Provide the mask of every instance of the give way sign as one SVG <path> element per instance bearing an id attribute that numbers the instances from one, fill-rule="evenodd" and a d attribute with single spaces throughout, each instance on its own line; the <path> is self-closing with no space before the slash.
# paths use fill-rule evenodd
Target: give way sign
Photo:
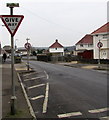
<path id="1" fill-rule="evenodd" d="M 2 15 L 0 16 L 3 22 L 8 30 L 12 36 L 14 36 L 16 32 L 24 17 L 23 15 Z"/>

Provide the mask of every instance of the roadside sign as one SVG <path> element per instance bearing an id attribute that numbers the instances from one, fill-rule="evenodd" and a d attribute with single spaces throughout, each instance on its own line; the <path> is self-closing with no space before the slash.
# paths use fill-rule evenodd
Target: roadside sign
<path id="1" fill-rule="evenodd" d="M 0 16 L 3 22 L 8 30 L 13 37 L 15 34 L 18 29 L 18 28 L 20 25 L 24 17 L 23 15 L 2 15 Z"/>
<path id="2" fill-rule="evenodd" d="M 102 42 L 98 42 L 97 45 L 98 49 L 99 48 L 103 47 L 103 43 Z"/>
<path id="3" fill-rule="evenodd" d="M 24 43 L 26 44 L 24 45 L 26 49 L 30 49 L 31 48 L 31 44 L 27 42 L 28 43 Z"/>

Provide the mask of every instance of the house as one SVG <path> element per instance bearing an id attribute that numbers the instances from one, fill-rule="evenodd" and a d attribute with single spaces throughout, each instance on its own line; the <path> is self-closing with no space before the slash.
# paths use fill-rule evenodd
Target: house
<path id="1" fill-rule="evenodd" d="M 93 36 L 90 34 L 85 35 L 81 40 L 79 40 L 76 44 L 76 54 L 81 57 L 84 58 L 89 59 L 93 59 Z"/>
<path id="2" fill-rule="evenodd" d="M 49 48 L 49 53 L 53 54 L 51 55 L 54 56 L 64 56 L 64 47 L 59 43 L 57 39 L 56 39 L 55 43 L 52 44 Z"/>
<path id="3" fill-rule="evenodd" d="M 99 47 L 98 49 L 97 45 L 99 41 L 104 45 L 100 48 L 100 59 L 109 59 L 109 22 L 99 28 L 93 32 L 91 33 L 93 37 L 93 43 L 94 55 L 94 59 L 99 59 Z"/>
<path id="4" fill-rule="evenodd" d="M 27 55 L 27 49 L 23 47 L 22 47 L 18 48 L 19 49 L 15 52 L 22 54 L 20 55 Z"/>
<path id="5" fill-rule="evenodd" d="M 11 54 L 11 46 L 9 45 L 7 45 L 3 47 L 3 50 L 10 54 Z"/>

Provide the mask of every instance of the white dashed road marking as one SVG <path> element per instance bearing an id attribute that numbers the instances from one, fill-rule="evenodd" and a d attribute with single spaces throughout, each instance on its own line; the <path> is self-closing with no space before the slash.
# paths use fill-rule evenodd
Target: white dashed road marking
<path id="1" fill-rule="evenodd" d="M 44 71 L 45 75 L 46 73 L 47 79 L 49 79 L 49 77 L 46 71 Z"/>
<path id="2" fill-rule="evenodd" d="M 87 112 L 92 113 L 97 113 L 104 112 L 108 110 L 109 110 L 109 108 L 102 108 L 100 109 L 90 110 Z"/>
<path id="3" fill-rule="evenodd" d="M 83 114 L 80 112 L 73 112 L 71 113 L 61 114 L 57 116 L 60 118 L 64 118 L 68 117 L 79 116 Z"/>
<path id="4" fill-rule="evenodd" d="M 45 76 L 40 76 L 42 77 L 38 77 L 27 79 L 23 80 L 25 81 L 36 80 L 36 79 L 45 78 Z"/>
<path id="5" fill-rule="evenodd" d="M 109 120 L 109 116 L 104 116 L 106 117 L 100 117 L 100 120 Z"/>
<path id="6" fill-rule="evenodd" d="M 46 84 L 38 84 L 40 85 L 37 85 L 33 86 L 27 88 L 30 89 L 31 89 L 43 86 Z"/>
<path id="7" fill-rule="evenodd" d="M 47 83 L 46 86 L 46 90 L 45 97 L 43 105 L 43 113 L 46 113 L 47 111 L 48 98 L 49 87 L 49 83 Z"/>
<path id="8" fill-rule="evenodd" d="M 32 72 L 30 73 L 25 74 L 22 76 L 27 76 L 32 75 L 38 73 L 36 72 Z"/>
<path id="9" fill-rule="evenodd" d="M 42 95 L 35 97 L 29 99 L 33 100 L 36 100 L 44 97 L 44 95 Z"/>

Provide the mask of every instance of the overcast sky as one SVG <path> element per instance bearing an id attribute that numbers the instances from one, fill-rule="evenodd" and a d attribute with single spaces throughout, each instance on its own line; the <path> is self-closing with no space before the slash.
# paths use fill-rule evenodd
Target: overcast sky
<path id="1" fill-rule="evenodd" d="M 6 8 L 6 3 L 10 3 L 15 2 L 19 3 L 20 7 L 18 8 L 14 8 L 14 14 L 24 15 L 24 18 L 19 28 L 14 37 L 14 42 L 16 39 L 16 43 L 18 47 L 23 47 L 26 42 L 26 38 L 30 38 L 30 42 L 33 47 L 49 47 L 57 38 L 63 46 L 70 46 L 74 45 L 83 37 L 87 34 L 89 34 L 103 25 L 107 22 L 107 1 L 109 0 L 1 0 L 0 3 L 0 14 L 3 15 L 8 15 L 10 14 L 10 10 L 7 6 Z M 5 27 L 2 26 L 2 22 L 0 19 L 0 34 L 1 32 L 0 40 L 2 44 L 2 48 L 5 45 L 11 45 L 10 35 L 8 31 Z"/>

